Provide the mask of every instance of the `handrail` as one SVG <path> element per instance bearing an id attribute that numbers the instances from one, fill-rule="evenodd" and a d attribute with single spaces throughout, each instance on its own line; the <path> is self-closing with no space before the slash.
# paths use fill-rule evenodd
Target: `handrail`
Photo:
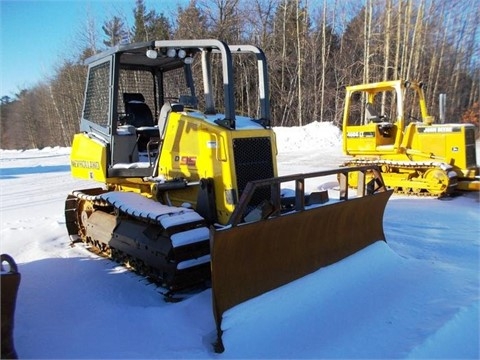
<path id="1" fill-rule="evenodd" d="M 357 197 L 369 196 L 378 192 L 382 192 L 387 190 L 382 178 L 379 167 L 375 165 L 365 165 L 367 166 L 346 167 L 303 174 L 296 174 L 252 181 L 247 184 L 232 215 L 227 225 L 230 226 L 236 226 L 241 223 L 248 206 L 256 190 L 263 187 L 270 186 L 271 197 L 270 201 L 273 208 L 270 216 L 279 216 L 281 207 L 281 197 L 280 193 L 281 189 L 280 184 L 287 182 L 295 181 L 295 211 L 305 211 L 305 179 L 327 176 L 338 174 L 340 192 L 339 200 L 347 201 L 349 198 L 348 174 L 351 172 L 358 172 L 358 176 Z M 366 175 L 368 172 L 373 177 L 372 181 L 366 182 Z"/>

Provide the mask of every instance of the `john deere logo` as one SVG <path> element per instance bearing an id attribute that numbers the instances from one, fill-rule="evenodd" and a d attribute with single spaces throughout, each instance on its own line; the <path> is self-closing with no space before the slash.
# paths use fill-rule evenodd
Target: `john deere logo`
<path id="1" fill-rule="evenodd" d="M 426 133 L 430 134 L 435 133 L 445 133 L 460 132 L 461 128 L 457 126 L 444 126 L 442 127 L 419 127 L 418 129 L 419 133 Z"/>

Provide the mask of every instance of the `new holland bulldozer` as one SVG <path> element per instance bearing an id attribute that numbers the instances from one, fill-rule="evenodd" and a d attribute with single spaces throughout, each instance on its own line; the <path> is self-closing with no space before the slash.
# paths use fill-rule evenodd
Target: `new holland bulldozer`
<path id="1" fill-rule="evenodd" d="M 396 192 L 409 195 L 427 195 L 439 197 L 451 194 L 458 190 L 480 190 L 479 168 L 477 164 L 474 125 L 457 123 L 443 124 L 436 124 L 434 117 L 428 114 L 422 83 L 400 80 L 347 86 L 343 118 L 343 152 L 353 157 L 342 165 L 347 166 L 377 165 L 381 171 L 385 184 Z M 352 172 L 349 176 L 349 184 L 354 188 L 357 182 L 356 175 Z M 416 117 L 409 115 L 418 110 L 420 115 Z"/>
<path id="2" fill-rule="evenodd" d="M 228 45 L 218 40 L 165 40 L 117 46 L 87 59 L 88 73 L 79 133 L 74 136 L 71 153 L 71 172 L 74 177 L 101 183 L 97 187 L 72 191 L 67 197 L 65 207 L 66 227 L 73 242 L 81 241 L 93 251 L 121 263 L 165 288 L 165 298 L 174 297 L 199 284 L 212 287 L 213 306 L 219 340 L 216 350 L 221 352 L 221 321 L 223 312 L 235 305 L 338 261 L 377 241 L 385 241 L 383 229 L 383 212 L 392 191 L 386 189 L 377 166 L 350 167 L 310 173 L 278 176 L 275 133 L 271 126 L 267 65 L 264 53 L 259 48 L 249 45 Z M 337 197 L 322 191 L 305 192 L 306 183 L 330 176 L 341 179 Z M 240 87 L 233 86 L 240 78 L 234 71 L 239 58 L 252 69 L 249 82 Z M 237 98 L 246 98 L 247 93 L 251 114 L 236 114 Z M 362 184 L 355 193 L 349 191 L 347 175 L 354 171 Z"/>

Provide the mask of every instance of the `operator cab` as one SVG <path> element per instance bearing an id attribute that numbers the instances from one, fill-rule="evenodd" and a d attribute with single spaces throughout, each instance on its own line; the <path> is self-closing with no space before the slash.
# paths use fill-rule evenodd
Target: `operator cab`
<path id="1" fill-rule="evenodd" d="M 399 144 L 397 137 L 403 130 L 400 119 L 403 110 L 397 108 L 397 93 L 395 87 L 385 83 L 380 86 L 361 85 L 348 87 L 345 104 L 344 117 L 344 149 L 349 154 L 368 152 L 376 153 L 377 152 L 387 153 L 396 151 Z"/>
<path id="2" fill-rule="evenodd" d="M 108 146 L 107 177 L 138 177 L 153 176 L 155 172 L 155 164 L 161 150 L 162 134 L 165 128 L 168 115 L 173 111 L 184 111 L 185 106 L 192 106 L 196 98 L 191 69 L 191 64 L 196 53 L 201 50 L 197 47 L 165 47 L 154 50 L 154 42 L 117 46 L 106 52 L 93 56 L 86 61 L 89 66 L 88 80 L 81 126 L 81 130 L 97 138 Z M 179 104 L 181 100 L 187 101 L 185 105 Z"/>
<path id="3" fill-rule="evenodd" d="M 106 178 L 121 177 L 155 177 L 162 148 L 163 139 L 169 116 L 173 113 L 179 113 L 200 119 L 234 131 L 238 123 L 265 128 L 270 126 L 270 116 L 266 62 L 263 53 L 256 47 L 247 45 L 229 46 L 219 40 L 163 40 L 127 45 L 120 45 L 87 59 L 88 74 L 84 105 L 80 127 L 80 131 L 99 141 L 106 150 L 105 165 L 100 166 Z M 234 99 L 233 78 L 233 68 L 231 62 L 232 53 L 254 54 L 257 58 L 258 67 L 259 111 L 252 117 L 243 116 L 236 119 Z M 193 77 L 204 91 L 197 96 Z M 215 91 L 214 81 L 223 83 L 223 91 Z"/>

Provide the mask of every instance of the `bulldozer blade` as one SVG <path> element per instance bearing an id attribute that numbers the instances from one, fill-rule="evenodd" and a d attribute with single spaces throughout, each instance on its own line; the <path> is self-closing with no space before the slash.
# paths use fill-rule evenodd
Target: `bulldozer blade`
<path id="1" fill-rule="evenodd" d="M 347 257 L 377 241 L 385 241 L 383 226 L 383 215 L 388 200 L 393 191 L 389 190 L 366 196 L 333 203 L 268 219 L 217 230 L 212 228 L 210 236 L 211 245 L 212 287 L 213 304 L 218 336 L 215 351 L 223 352 L 221 321 L 224 312 L 240 303 L 300 278 L 321 268 Z"/>
<path id="2" fill-rule="evenodd" d="M 463 191 L 480 191 L 480 181 L 479 179 L 471 180 L 473 179 L 469 179 L 467 180 L 462 180 L 458 181 L 457 185 L 457 189 Z"/>

